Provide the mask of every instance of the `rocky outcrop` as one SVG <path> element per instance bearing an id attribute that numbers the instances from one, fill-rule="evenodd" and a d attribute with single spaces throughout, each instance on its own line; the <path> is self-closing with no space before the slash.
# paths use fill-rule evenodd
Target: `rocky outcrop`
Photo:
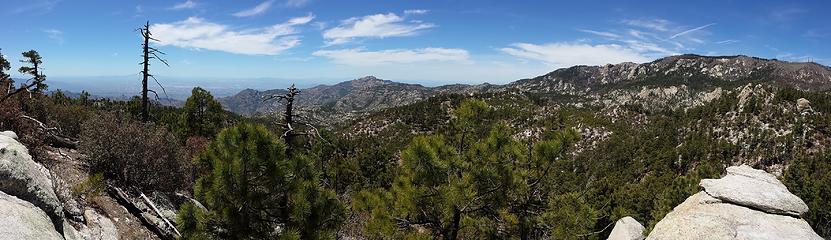
<path id="1" fill-rule="evenodd" d="M 12 132 L 4 132 L 0 137 L 0 191 L 31 203 L 41 209 L 47 214 L 58 231 L 62 231 L 63 221 L 64 216 L 62 206 L 53 189 L 53 185 L 50 179 L 48 170 L 39 164 L 33 161 L 26 147 L 21 144 L 11 136 L 17 136 Z"/>
<path id="2" fill-rule="evenodd" d="M 727 176 L 717 180 L 711 179 L 702 180 L 700 184 L 705 190 L 692 196 L 676 207 L 661 220 L 656 225 L 647 239 L 788 239 L 822 240 L 805 220 L 799 218 L 799 215 L 807 211 L 807 207 L 799 198 L 788 192 L 787 188 L 772 175 L 746 166 L 727 168 Z"/>
<path id="3" fill-rule="evenodd" d="M 735 167 L 731 167 L 727 168 L 727 175 L 720 179 L 704 179 L 699 184 L 707 194 L 723 201 L 760 210 L 768 213 L 789 215 L 798 217 L 808 211 L 808 206 L 798 197 L 790 193 L 784 184 L 779 181 L 772 175 L 761 170 L 757 170 L 745 165 Z"/>
<path id="4" fill-rule="evenodd" d="M 608 238 L 608 240 L 640 240 L 644 239 L 643 232 L 645 227 L 642 225 L 632 217 L 624 217 L 617 221 Z"/>
<path id="5" fill-rule="evenodd" d="M 51 220 L 44 211 L 30 203 L 0 191 L 0 237 L 5 238 L 10 237 L 14 239 L 26 240 L 30 239 L 35 240 L 63 239 L 62 235 L 56 230 Z"/>

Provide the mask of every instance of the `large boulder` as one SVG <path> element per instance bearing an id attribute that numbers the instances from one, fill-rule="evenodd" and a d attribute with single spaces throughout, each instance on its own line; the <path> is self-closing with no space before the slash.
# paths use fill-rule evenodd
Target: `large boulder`
<path id="1" fill-rule="evenodd" d="M 26 147 L 21 144 L 4 131 L 4 134 L 0 134 L 0 191 L 31 203 L 41 209 L 47 214 L 58 231 L 62 231 L 63 225 L 63 209 L 53 189 L 48 170 L 39 164 L 34 162 Z"/>
<path id="2" fill-rule="evenodd" d="M 617 221 L 608 238 L 608 240 L 640 240 L 644 239 L 643 232 L 645 228 L 637 221 L 631 217 L 624 217 Z"/>
<path id="3" fill-rule="evenodd" d="M 51 220 L 44 211 L 30 203 L 0 191 L 0 238 L 4 239 L 33 240 L 48 240 L 52 239 L 59 240 L 63 239 L 62 235 L 55 229 Z"/>
<path id="4" fill-rule="evenodd" d="M 801 200 L 788 192 L 785 186 L 772 175 L 746 166 L 728 168 L 728 175 L 718 180 L 704 179 L 700 184 L 704 190 L 688 198 L 659 221 L 646 239 L 677 239 L 681 240 L 690 239 L 710 239 L 715 240 L 726 239 L 789 239 L 822 240 L 822 238 L 814 232 L 809 224 L 798 216 L 808 210 Z"/>
<path id="5" fill-rule="evenodd" d="M 707 194 L 723 201 L 739 205 L 758 209 L 769 213 L 799 216 L 808 211 L 808 206 L 798 197 L 788 191 L 787 187 L 778 180 L 772 175 L 761 170 L 757 170 L 745 165 L 734 167 L 728 167 L 726 176 L 720 179 L 704 179 L 699 184 Z"/>

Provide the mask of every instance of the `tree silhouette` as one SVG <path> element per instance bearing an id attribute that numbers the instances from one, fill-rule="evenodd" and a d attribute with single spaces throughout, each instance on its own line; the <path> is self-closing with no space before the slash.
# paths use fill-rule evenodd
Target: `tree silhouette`
<path id="1" fill-rule="evenodd" d="M 40 65 L 42 64 L 42 58 L 36 50 L 30 50 L 22 53 L 24 60 L 20 60 L 21 63 L 27 64 L 31 64 L 31 66 L 23 66 L 19 68 L 19 72 L 24 74 L 28 74 L 33 76 L 28 82 L 27 80 L 28 85 L 25 85 L 19 88 L 14 91 L 9 92 L 0 99 L 0 103 L 13 95 L 26 91 L 33 93 L 41 93 L 46 90 L 48 86 L 44 83 L 46 79 L 46 76 L 42 74 Z M 9 61 L 4 61 L 7 63 Z"/>
<path id="2" fill-rule="evenodd" d="M 2 55 L 2 49 L 0 49 L 0 86 L 1 88 L 6 90 L 4 94 L 9 94 L 14 87 L 13 85 L 14 83 L 10 76 L 6 71 L 10 70 L 10 62 L 6 59 L 4 55 Z"/>
<path id="3" fill-rule="evenodd" d="M 141 109 L 141 120 L 145 122 L 149 121 L 149 104 L 148 93 L 152 91 L 158 100 L 158 95 L 155 91 L 148 88 L 148 79 L 153 77 L 153 79 L 163 91 L 165 91 L 154 75 L 149 73 L 150 59 L 156 59 L 168 66 L 169 66 L 168 62 L 157 55 L 160 54 L 164 55 L 164 53 L 150 46 L 150 41 L 154 41 L 159 42 L 159 40 L 152 37 L 150 29 L 149 21 L 141 28 L 139 30 L 143 38 L 142 48 L 143 52 L 143 59 L 142 63 L 143 69 L 141 72 L 142 76 Z"/>

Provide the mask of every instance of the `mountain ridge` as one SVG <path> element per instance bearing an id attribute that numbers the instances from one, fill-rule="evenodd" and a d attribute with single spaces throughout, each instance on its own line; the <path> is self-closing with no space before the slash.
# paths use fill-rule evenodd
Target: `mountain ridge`
<path id="1" fill-rule="evenodd" d="M 515 91 L 552 96 L 573 96 L 598 102 L 608 101 L 611 93 L 628 89 L 642 90 L 660 87 L 676 87 L 669 92 L 679 92 L 691 96 L 721 87 L 736 86 L 751 82 L 766 82 L 776 85 L 811 91 L 826 91 L 831 89 L 831 67 L 811 62 L 789 62 L 742 55 L 724 56 L 706 56 L 690 54 L 665 57 L 641 64 L 628 62 L 595 66 L 581 65 L 558 69 L 536 77 L 517 80 L 503 85 L 497 85 L 485 83 L 476 85 L 456 84 L 428 87 L 418 84 L 401 83 L 368 76 L 331 85 L 320 85 L 304 89 L 298 99 L 300 108 L 317 116 L 332 115 L 325 120 L 341 121 L 362 113 L 410 104 L 433 96 L 445 94 L 461 94 L 466 95 L 510 91 Z M 283 89 L 261 90 L 246 89 L 235 95 L 218 99 L 230 111 L 244 115 L 268 114 L 281 107 L 279 102 L 261 102 L 263 96 L 286 93 Z M 638 95 L 642 93 L 626 93 Z"/>

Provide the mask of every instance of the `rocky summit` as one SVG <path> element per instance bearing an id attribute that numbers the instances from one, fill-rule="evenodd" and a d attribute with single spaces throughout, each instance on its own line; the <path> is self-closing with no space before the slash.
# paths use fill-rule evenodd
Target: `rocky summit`
<path id="1" fill-rule="evenodd" d="M 717 240 L 760 239 L 789 239 L 822 240 L 805 220 L 801 219 L 800 215 L 808 210 L 803 201 L 790 193 L 785 186 L 772 175 L 746 166 L 728 167 L 726 176 L 720 179 L 703 179 L 700 184 L 704 190 L 688 198 L 657 223 L 646 239 L 652 240 L 665 239 L 712 239 Z"/>

